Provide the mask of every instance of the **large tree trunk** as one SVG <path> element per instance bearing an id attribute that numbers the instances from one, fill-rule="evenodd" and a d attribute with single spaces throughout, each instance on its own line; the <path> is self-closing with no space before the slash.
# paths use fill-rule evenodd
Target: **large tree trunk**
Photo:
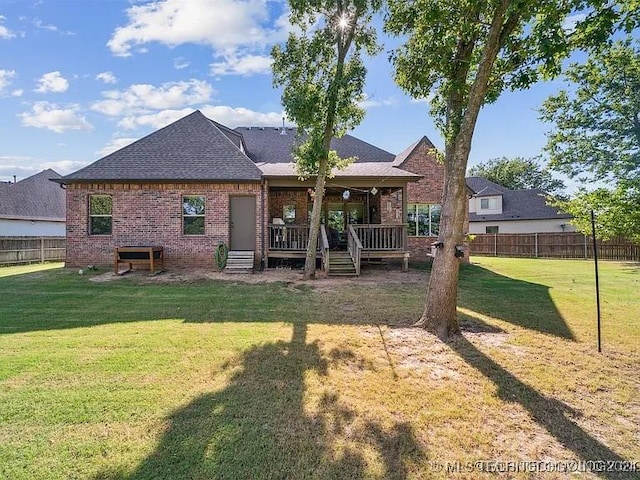
<path id="1" fill-rule="evenodd" d="M 316 269 L 316 248 L 318 241 L 319 230 L 326 178 L 328 160 L 324 159 L 319 162 L 318 175 L 316 181 L 315 193 L 309 229 L 309 239 L 306 253 L 305 266 L 303 277 L 306 280 L 314 278 Z"/>
<path id="2" fill-rule="evenodd" d="M 422 326 L 443 340 L 460 333 L 456 312 L 457 300 L 457 290 L 460 260 L 456 255 L 456 246 L 462 247 L 464 239 L 464 224 L 468 201 L 466 193 L 465 175 L 468 153 L 465 155 L 454 155 L 452 161 L 446 162 L 445 169 L 445 187 L 443 195 L 443 209 L 438 240 L 443 245 L 436 249 L 428 285 L 424 311 L 416 326 Z"/>
<path id="3" fill-rule="evenodd" d="M 444 341 L 460 332 L 456 310 L 460 260 L 455 255 L 457 246 L 462 249 L 464 237 L 464 224 L 467 207 L 467 201 L 465 176 L 472 138 L 480 109 L 485 100 L 489 81 L 502 41 L 509 36 L 518 23 L 518 16 L 514 13 L 510 18 L 504 18 L 512 0 L 501 0 L 494 13 L 480 62 L 466 101 L 463 101 L 463 93 L 452 88 L 448 98 L 447 109 L 447 126 L 448 136 L 445 151 L 445 183 L 443 195 L 443 209 L 438 240 L 442 245 L 437 251 L 432 267 L 426 294 L 425 310 L 416 325 L 424 327 Z M 471 52 L 473 45 L 461 41 L 458 52 L 462 59 Z M 462 61 L 461 68 L 456 70 L 458 82 L 466 83 L 467 69 Z"/>

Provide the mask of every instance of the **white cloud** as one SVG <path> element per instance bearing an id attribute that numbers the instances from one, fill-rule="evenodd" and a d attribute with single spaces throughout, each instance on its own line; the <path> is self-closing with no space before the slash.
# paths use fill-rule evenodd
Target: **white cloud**
<path id="1" fill-rule="evenodd" d="M 24 91 L 23 89 L 16 89 L 11 92 L 11 95 L 14 97 L 20 97 L 23 95 Z"/>
<path id="2" fill-rule="evenodd" d="M 121 138 L 114 138 L 106 145 L 101 149 L 95 152 L 102 157 L 106 156 L 132 143 L 139 138 L 127 138 L 123 137 Z"/>
<path id="3" fill-rule="evenodd" d="M 54 71 L 44 74 L 38 81 L 38 85 L 35 91 L 41 93 L 55 92 L 58 93 L 64 92 L 68 89 L 69 85 L 68 81 L 63 77 L 59 71 Z"/>
<path id="4" fill-rule="evenodd" d="M 241 107 L 237 108 L 226 106 L 217 106 L 207 105 L 200 108 L 203 114 L 209 118 L 231 128 L 239 126 L 280 126 L 284 114 L 281 112 L 267 112 L 269 113 L 258 112 Z M 133 129 L 141 127 L 150 127 L 154 129 L 159 129 L 193 112 L 192 108 L 186 108 L 178 110 L 165 110 L 155 113 L 125 117 L 118 124 L 119 127 L 126 129 Z"/>
<path id="5" fill-rule="evenodd" d="M 100 73 L 96 75 L 96 79 L 102 81 L 107 84 L 113 84 L 117 83 L 117 79 L 114 74 L 110 71 L 106 71 Z"/>
<path id="6" fill-rule="evenodd" d="M 8 39 L 15 38 L 16 35 L 3 25 L 0 25 L 0 39 Z M 1 15 L 0 16 L 0 22 L 2 22 L 7 19 L 6 18 L 5 16 Z"/>
<path id="7" fill-rule="evenodd" d="M 50 168 L 62 175 L 70 173 L 86 165 L 87 162 L 82 162 L 69 160 L 49 161 L 26 156 L 18 156 L 0 155 L 0 181 L 13 181 L 13 174 L 20 180 Z"/>
<path id="8" fill-rule="evenodd" d="M 366 109 L 375 107 L 388 106 L 392 106 L 397 104 L 397 100 L 395 98 L 391 97 L 379 100 L 375 100 L 374 97 L 365 94 L 364 99 L 358 103 L 360 107 Z"/>
<path id="9" fill-rule="evenodd" d="M 187 60 L 182 57 L 178 57 L 174 59 L 173 64 L 175 69 L 180 70 L 188 67 L 191 64 Z"/>
<path id="10" fill-rule="evenodd" d="M 215 62 L 210 65 L 212 75 L 248 75 L 270 73 L 272 61 L 271 57 L 260 55 L 249 55 L 242 57 L 235 55 L 231 55 L 221 62 Z"/>
<path id="11" fill-rule="evenodd" d="M 205 116 L 222 124 L 228 127 L 233 128 L 240 126 L 268 126 L 275 127 L 281 125 L 284 112 L 259 112 L 241 107 L 217 106 L 210 106 L 205 106 L 200 109 Z M 292 126 L 288 122 L 286 126 Z"/>
<path id="12" fill-rule="evenodd" d="M 94 103 L 91 108 L 95 111 L 111 116 L 132 115 L 139 113 L 147 114 L 154 110 L 169 110 L 196 104 L 200 104 L 209 101 L 214 91 L 213 87 L 205 81 L 192 79 L 187 81 L 165 83 L 158 87 L 147 84 L 132 84 L 128 89 L 120 91 L 116 90 L 106 91 L 102 93 L 105 99 Z"/>
<path id="13" fill-rule="evenodd" d="M 59 31 L 58 27 L 57 27 L 53 25 L 48 25 L 44 24 L 42 20 L 38 19 L 34 19 L 32 23 L 36 28 L 50 31 L 57 32 Z"/>
<path id="14" fill-rule="evenodd" d="M 6 88 L 11 84 L 13 79 L 15 78 L 16 74 L 15 70 L 0 70 L 0 96 Z"/>
<path id="15" fill-rule="evenodd" d="M 127 116 L 118 122 L 118 126 L 125 129 L 132 130 L 137 128 L 150 126 L 154 129 L 158 129 L 163 127 L 193 112 L 193 109 L 189 108 L 185 108 L 180 110 L 164 110 L 153 113 Z"/>
<path id="16" fill-rule="evenodd" d="M 68 130 L 92 130 L 93 126 L 80 114 L 80 106 L 73 104 L 66 107 L 62 107 L 45 101 L 40 102 L 36 102 L 32 107 L 31 111 L 22 113 L 17 115 L 22 119 L 22 125 L 51 130 L 58 133 L 62 133 Z"/>
<path id="17" fill-rule="evenodd" d="M 218 50 L 224 51 L 246 45 L 264 45 L 275 32 L 264 26 L 269 20 L 269 9 L 266 0 L 157 0 L 150 3 L 132 6 L 127 10 L 128 24 L 116 29 L 107 45 L 116 56 L 130 56 L 132 46 L 154 42 L 174 46 L 186 43 L 192 43 L 208 45 Z M 277 29 L 282 27 L 276 23 Z"/>

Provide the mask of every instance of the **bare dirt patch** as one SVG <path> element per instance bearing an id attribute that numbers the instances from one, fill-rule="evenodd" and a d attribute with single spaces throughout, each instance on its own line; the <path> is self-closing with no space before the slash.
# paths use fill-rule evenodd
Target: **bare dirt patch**
<path id="1" fill-rule="evenodd" d="M 319 271 L 316 280 L 303 280 L 302 271 L 289 269 L 268 269 L 248 274 L 232 274 L 202 269 L 168 270 L 152 274 L 145 270 L 132 271 L 123 275 L 114 275 L 112 271 L 92 276 L 89 280 L 95 282 L 105 282 L 116 281 L 126 278 L 135 278 L 138 282 L 146 284 L 190 283 L 202 280 L 226 281 L 252 284 L 261 283 L 271 283 L 280 282 L 295 285 L 309 285 L 321 290 L 331 290 L 349 285 L 363 285 L 384 284 L 389 285 L 416 284 L 426 282 L 427 272 L 420 270 L 400 271 L 398 267 L 377 266 L 370 268 L 364 268 L 359 277 L 330 277 Z"/>

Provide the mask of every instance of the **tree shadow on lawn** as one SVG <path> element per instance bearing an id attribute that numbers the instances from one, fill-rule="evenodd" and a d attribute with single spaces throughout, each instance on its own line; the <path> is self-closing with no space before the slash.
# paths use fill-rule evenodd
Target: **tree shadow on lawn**
<path id="1" fill-rule="evenodd" d="M 579 417 L 579 413 L 564 403 L 554 398 L 545 396 L 535 389 L 520 380 L 493 360 L 489 356 L 482 352 L 462 335 L 449 342 L 448 346 L 467 362 L 471 366 L 480 372 L 498 388 L 497 395 L 506 402 L 517 402 L 528 411 L 532 419 L 545 429 L 566 448 L 574 453 L 576 457 L 584 461 L 603 462 L 625 462 L 626 460 L 591 435 L 577 424 L 572 418 Z M 630 478 L 628 472 L 602 471 L 612 469 L 597 463 L 593 471 L 602 477 L 607 479 Z"/>
<path id="2" fill-rule="evenodd" d="M 525 328 L 561 337 L 566 339 L 575 340 L 574 335 L 551 299 L 548 286 L 511 278 L 496 273 L 490 270 L 474 265 L 464 265 L 461 269 L 460 276 L 458 306 L 491 317 Z"/>
<path id="3" fill-rule="evenodd" d="M 427 273 L 423 283 L 397 284 L 387 285 L 383 274 L 378 283 L 359 284 L 357 279 L 350 283 L 326 289 L 327 282 L 319 280 L 312 285 L 281 282 L 249 284 L 209 280 L 164 284 L 138 284 L 131 278 L 117 282 L 95 283 L 65 270 L 31 276 L 26 275 L 18 281 L 0 278 L 0 290 L 7 294 L 0 296 L 0 334 L 47 330 L 69 329 L 108 324 L 169 319 L 178 319 L 188 322 L 301 322 L 331 324 L 409 325 L 416 321 L 422 312 Z M 550 298 L 548 287 L 503 276 L 477 266 L 463 266 L 460 277 L 459 305 L 471 311 L 500 319 L 513 324 L 570 339 L 574 337 Z"/>
<path id="4" fill-rule="evenodd" d="M 168 419 L 168 426 L 155 450 L 131 473 L 117 472 L 118 467 L 99 473 L 96 478 L 118 480 L 165 479 L 287 479 L 310 478 L 325 479 L 370 477 L 366 449 L 378 459 L 384 479 L 406 479 L 413 465 L 424 460 L 425 454 L 415 437 L 410 423 L 399 422 L 386 429 L 374 422 L 357 419 L 359 414 L 341 402 L 337 394 L 326 391 L 319 396 L 311 414 L 305 394 L 305 377 L 309 371 L 324 377 L 330 362 L 323 356 L 317 343 L 306 343 L 306 324 L 293 324 L 292 342 L 277 342 L 253 347 L 242 354 L 240 363 L 227 367 L 237 369 L 226 388 L 221 391 L 204 394 L 173 413 Z"/>

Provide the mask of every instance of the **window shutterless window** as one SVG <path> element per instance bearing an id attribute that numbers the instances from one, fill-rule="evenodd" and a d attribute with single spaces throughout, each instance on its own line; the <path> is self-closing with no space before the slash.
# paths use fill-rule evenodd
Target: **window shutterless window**
<path id="1" fill-rule="evenodd" d="M 482 198 L 480 201 L 480 209 L 483 210 L 490 210 L 488 209 L 494 210 L 498 208 L 497 198 Z"/>
<path id="2" fill-rule="evenodd" d="M 499 232 L 499 226 L 486 226 L 485 228 L 485 232 L 488 234 L 498 234 Z"/>
<path id="3" fill-rule="evenodd" d="M 112 235 L 112 197 L 109 195 L 89 195 L 89 235 Z"/>
<path id="4" fill-rule="evenodd" d="M 205 231 L 205 197 L 194 195 L 192 196 L 184 196 L 182 200 L 183 230 L 183 235 L 204 235 Z"/>
<path id="5" fill-rule="evenodd" d="M 442 210 L 440 205 L 430 204 L 407 204 L 407 211 L 408 236 L 437 236 L 439 231 L 439 224 Z"/>

